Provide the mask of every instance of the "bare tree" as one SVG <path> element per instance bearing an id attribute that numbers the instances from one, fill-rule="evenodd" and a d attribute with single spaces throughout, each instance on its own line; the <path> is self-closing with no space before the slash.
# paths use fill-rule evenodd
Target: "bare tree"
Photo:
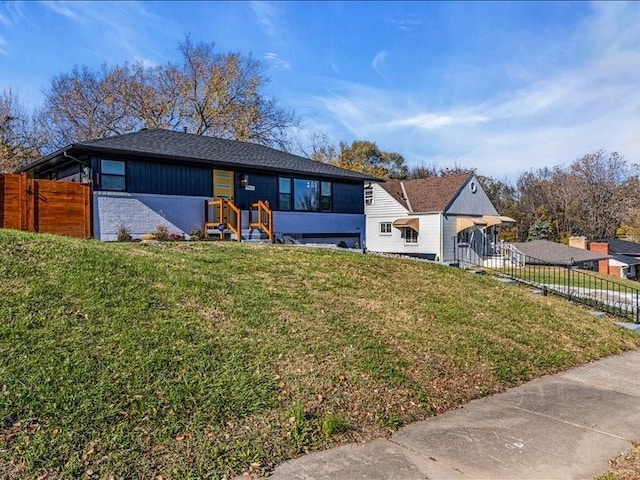
<path id="1" fill-rule="evenodd" d="M 99 70 L 92 70 L 85 66 L 75 68 L 69 73 L 61 74 L 53 78 L 50 88 L 45 93 L 45 103 L 44 114 L 48 120 L 50 136 L 54 141 L 53 147 L 59 147 L 77 141 L 116 135 L 133 131 L 138 127 L 139 121 L 132 113 L 127 97 L 129 73 L 127 66 L 110 67 L 103 65 Z"/>
<path id="2" fill-rule="evenodd" d="M 54 77 L 49 88 L 45 93 L 46 101 L 42 113 L 47 125 L 50 138 L 55 139 L 50 149 L 81 140 L 111 136 L 135 131 L 142 127 L 185 130 L 191 133 L 254 142 L 286 149 L 289 145 L 289 130 L 297 124 L 297 120 L 291 111 L 279 107 L 275 100 L 264 97 L 263 91 L 268 79 L 260 62 L 236 53 L 214 54 L 213 44 L 194 44 L 188 37 L 179 46 L 183 63 L 152 67 L 145 66 L 140 63 L 117 66 L 103 66 L 95 71 L 84 66 Z"/>
<path id="3" fill-rule="evenodd" d="M 26 112 L 18 97 L 10 90 L 0 92 L 0 173 L 10 173 L 19 167 L 36 159 L 40 156 L 40 150 L 41 138 L 38 134 L 36 124 Z"/>
<path id="4" fill-rule="evenodd" d="M 617 153 L 598 151 L 579 158 L 566 168 L 556 167 L 552 169 L 547 168 L 523 174 L 517 182 L 519 221 L 522 234 L 535 222 L 541 220 L 548 221 L 556 232 L 559 240 L 565 242 L 570 235 L 583 235 L 591 239 L 613 238 L 617 230 L 630 217 L 640 192 L 638 177 L 638 166 L 629 164 Z"/>
<path id="5" fill-rule="evenodd" d="M 312 131 L 309 135 L 306 145 L 298 143 L 298 149 L 303 156 L 322 163 L 335 163 L 338 159 L 338 150 L 335 144 L 331 141 L 326 133 L 319 131 Z"/>
<path id="6" fill-rule="evenodd" d="M 193 133 L 216 136 L 277 146 L 285 149 L 289 148 L 288 130 L 298 122 L 292 112 L 279 107 L 274 99 L 266 99 L 261 92 L 269 80 L 265 75 L 262 64 L 251 57 L 244 57 L 238 53 L 222 54 L 214 54 L 213 44 L 201 43 L 194 45 L 188 36 L 179 47 L 183 57 L 183 63 L 180 67 L 170 66 L 177 69 L 180 92 L 179 108 L 182 115 L 182 125 Z"/>

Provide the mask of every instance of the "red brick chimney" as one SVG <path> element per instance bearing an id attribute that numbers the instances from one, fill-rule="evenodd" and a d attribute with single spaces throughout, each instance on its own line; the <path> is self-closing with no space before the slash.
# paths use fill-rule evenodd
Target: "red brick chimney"
<path id="1" fill-rule="evenodd" d="M 591 242 L 589 245 L 589 250 L 595 253 L 609 255 L 609 247 L 608 242 Z M 608 259 L 598 260 L 598 273 L 609 274 L 609 263 Z"/>

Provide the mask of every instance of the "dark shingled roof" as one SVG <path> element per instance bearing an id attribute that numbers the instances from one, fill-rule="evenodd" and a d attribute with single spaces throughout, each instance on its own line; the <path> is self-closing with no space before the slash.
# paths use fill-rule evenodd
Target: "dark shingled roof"
<path id="1" fill-rule="evenodd" d="M 619 254 L 611 254 L 610 257 L 622 263 L 629 265 L 640 265 L 640 258 Z"/>
<path id="2" fill-rule="evenodd" d="M 62 155 L 64 151 L 83 152 L 94 152 L 111 154 L 130 155 L 170 160 L 177 163 L 192 162 L 232 167 L 243 167 L 258 170 L 314 175 L 355 180 L 380 180 L 372 176 L 348 170 L 257 144 L 208 136 L 204 136 L 162 129 L 152 129 L 110 137 L 74 143 L 35 162 L 20 169 L 20 171 L 28 171 Z"/>
<path id="3" fill-rule="evenodd" d="M 603 242 L 607 242 L 609 245 L 609 251 L 616 254 L 628 255 L 634 257 L 640 257 L 640 244 L 633 242 L 617 239 L 611 239 L 609 240 L 603 240 Z"/>
<path id="4" fill-rule="evenodd" d="M 404 207 L 414 213 L 437 212 L 444 212 L 462 189 L 471 176 L 470 174 L 458 174 L 441 177 L 432 177 L 402 181 L 394 180 L 389 180 L 379 185 Z M 403 186 L 407 198 L 404 197 Z"/>
<path id="5" fill-rule="evenodd" d="M 544 262 L 545 263 L 555 265 L 571 265 L 572 260 L 577 263 L 599 260 L 609 258 L 609 255 L 599 254 L 586 250 L 569 246 L 546 240 L 535 240 L 530 242 L 520 243 L 514 243 L 517 249 L 527 256 Z"/>

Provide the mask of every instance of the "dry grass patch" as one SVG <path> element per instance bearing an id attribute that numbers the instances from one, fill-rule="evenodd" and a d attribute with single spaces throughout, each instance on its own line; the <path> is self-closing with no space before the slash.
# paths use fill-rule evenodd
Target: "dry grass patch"
<path id="1" fill-rule="evenodd" d="M 608 472 L 596 478 L 596 480 L 636 480 L 640 478 L 640 445 L 635 445 L 632 451 L 621 455 L 610 461 L 611 466 Z"/>

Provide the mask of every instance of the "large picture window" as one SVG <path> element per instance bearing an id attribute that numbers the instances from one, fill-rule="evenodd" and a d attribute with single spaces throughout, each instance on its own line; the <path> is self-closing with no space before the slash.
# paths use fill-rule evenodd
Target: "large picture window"
<path id="1" fill-rule="evenodd" d="M 121 161 L 101 159 L 100 164 L 100 186 L 102 190 L 124 191 L 126 187 L 125 161 Z"/>
<path id="2" fill-rule="evenodd" d="M 279 177 L 279 210 L 285 210 L 308 211 L 319 211 L 328 212 L 332 211 L 333 206 L 332 197 L 332 183 L 327 181 L 283 177 Z"/>
<path id="3" fill-rule="evenodd" d="M 320 182 L 316 180 L 298 179 L 294 179 L 294 198 L 295 196 L 294 207 L 295 210 L 310 211 L 319 211 L 319 194 Z"/>

